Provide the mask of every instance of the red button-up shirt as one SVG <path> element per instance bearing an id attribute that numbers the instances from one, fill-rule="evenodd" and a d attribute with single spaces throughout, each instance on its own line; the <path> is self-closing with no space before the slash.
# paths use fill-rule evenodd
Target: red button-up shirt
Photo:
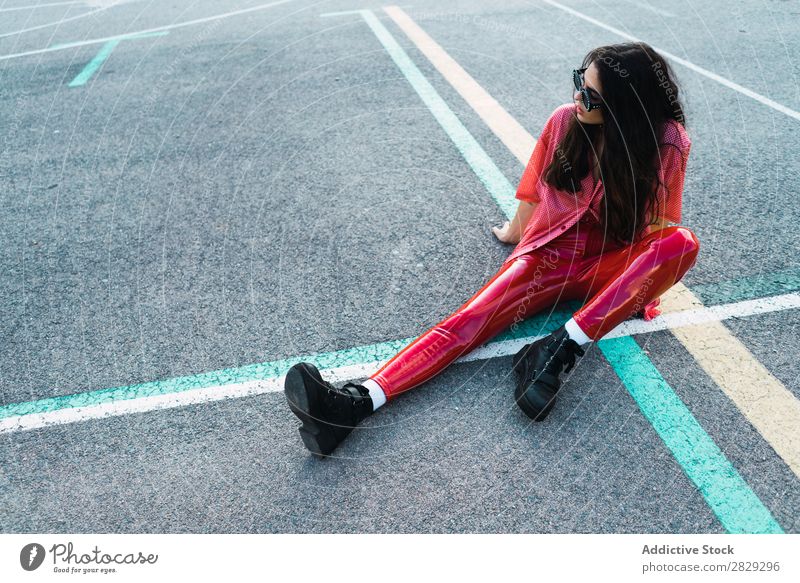
<path id="1" fill-rule="evenodd" d="M 582 219 L 586 224 L 599 223 L 601 215 L 601 203 L 604 192 L 602 180 L 595 181 L 591 171 L 582 179 L 580 191 L 575 194 L 557 189 L 545 183 L 542 179 L 543 171 L 553 158 L 575 112 L 575 103 L 566 103 L 555 109 L 545 124 L 522 176 L 516 194 L 517 199 L 538 204 L 526 227 L 519 243 L 505 262 L 544 245 L 578 223 Z M 674 223 L 680 223 L 683 185 L 691 142 L 683 126 L 674 120 L 668 120 L 663 126 L 659 149 L 659 178 L 664 187 L 659 186 L 657 211 L 649 222 L 660 216 Z M 653 230 L 648 227 L 640 235 L 639 239 Z"/>

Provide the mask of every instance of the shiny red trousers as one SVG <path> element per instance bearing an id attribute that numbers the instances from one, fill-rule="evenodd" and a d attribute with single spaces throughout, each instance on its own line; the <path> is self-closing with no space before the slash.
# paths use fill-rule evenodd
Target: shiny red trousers
<path id="1" fill-rule="evenodd" d="M 542 247 L 506 261 L 491 279 L 456 311 L 406 346 L 370 377 L 382 387 L 388 400 L 428 380 L 454 361 L 495 336 L 513 324 L 566 300 L 589 299 L 572 317 L 591 340 L 597 340 L 660 296 L 681 279 L 695 263 L 699 248 L 699 241 L 693 232 L 685 227 L 673 226 L 651 233 L 632 245 L 610 248 L 607 244 L 598 248 L 591 224 L 582 222 Z"/>

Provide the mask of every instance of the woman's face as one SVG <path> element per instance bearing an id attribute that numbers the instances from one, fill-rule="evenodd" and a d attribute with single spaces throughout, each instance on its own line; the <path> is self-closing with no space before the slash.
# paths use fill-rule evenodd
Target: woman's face
<path id="1" fill-rule="evenodd" d="M 588 112 L 584 108 L 580 92 L 575 90 L 573 94 L 573 99 L 576 105 L 576 113 L 579 121 L 583 123 L 592 124 L 599 124 L 603 123 L 602 107 L 594 109 Z M 584 73 L 584 87 L 589 91 L 592 102 L 599 102 L 602 90 L 596 66 L 593 61 Z"/>

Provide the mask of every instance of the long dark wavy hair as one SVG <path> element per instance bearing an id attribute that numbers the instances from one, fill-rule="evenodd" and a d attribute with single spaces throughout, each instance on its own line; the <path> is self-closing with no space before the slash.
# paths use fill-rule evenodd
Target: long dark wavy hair
<path id="1" fill-rule="evenodd" d="M 581 181 L 590 171 L 590 152 L 602 141 L 603 145 L 599 160 L 600 174 L 604 189 L 601 218 L 607 239 L 627 244 L 632 243 L 649 222 L 650 214 L 657 204 L 659 159 L 658 152 L 662 134 L 662 123 L 671 118 L 686 127 L 685 119 L 672 69 L 662 56 L 646 43 L 632 42 L 597 47 L 583 58 L 582 68 L 594 63 L 599 73 L 603 119 L 603 124 L 587 124 L 580 122 L 574 114 L 568 129 L 551 162 L 543 171 L 543 180 L 558 189 L 575 193 L 581 188 Z"/>

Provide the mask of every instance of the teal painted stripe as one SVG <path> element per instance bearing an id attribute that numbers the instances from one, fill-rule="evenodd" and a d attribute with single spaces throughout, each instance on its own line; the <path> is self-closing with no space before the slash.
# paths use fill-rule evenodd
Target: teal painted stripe
<path id="1" fill-rule="evenodd" d="M 96 55 L 73 80 L 69 83 L 69 87 L 76 87 L 84 85 L 101 66 L 110 55 L 114 48 L 119 44 L 120 40 L 116 39 L 107 42 L 103 45 Z"/>
<path id="2" fill-rule="evenodd" d="M 279 378 L 285 375 L 289 368 L 299 362 L 311 362 L 322 370 L 332 368 L 386 360 L 413 341 L 416 336 L 323 353 L 305 355 L 233 368 L 229 368 L 192 375 L 67 395 L 11 404 L 0 407 L 0 419 L 14 416 L 52 412 L 57 410 L 98 405 L 106 403 L 174 393 L 220 385 Z M 522 322 L 515 331 L 508 330 L 494 339 L 490 344 L 502 341 L 549 333 L 570 317 L 575 310 L 561 310 L 531 318 Z"/>
<path id="3" fill-rule="evenodd" d="M 726 281 L 692 286 L 691 290 L 702 300 L 703 304 L 707 306 L 723 304 L 800 291 L 800 271 L 795 268 L 780 271 L 732 279 Z"/>
<path id="4" fill-rule="evenodd" d="M 159 32 L 145 33 L 137 35 L 123 35 L 117 38 L 110 40 L 104 44 L 95 56 L 74 79 L 67 85 L 72 88 L 85 85 L 92 76 L 103 64 L 113 51 L 116 46 L 123 40 L 144 38 L 169 34 L 165 31 Z"/>
<path id="5" fill-rule="evenodd" d="M 689 478 L 695 484 L 728 533 L 783 533 L 782 528 L 680 399 L 631 336 L 599 340 L 598 346 L 623 382 L 627 389 Z"/>
<path id="6" fill-rule="evenodd" d="M 199 374 L 62 396 L 6 405 L 0 408 L 0 419 L 11 416 L 50 412 L 55 410 L 96 405 L 105 403 L 174 393 L 220 385 L 278 378 L 284 375 L 292 365 L 302 361 L 311 362 L 322 368 L 329 368 L 355 363 L 376 361 L 390 356 L 409 343 L 413 339 L 409 338 L 330 352 L 295 357 L 234 368 L 228 368 Z"/>
<path id="7" fill-rule="evenodd" d="M 361 15 L 384 47 L 397 66 L 443 128 L 472 169 L 485 186 L 503 213 L 509 218 L 515 215 L 518 201 L 515 197 L 515 190 L 507 179 L 456 116 L 434 88 L 422 74 L 406 53 L 372 12 L 368 10 L 361 10 Z"/>

